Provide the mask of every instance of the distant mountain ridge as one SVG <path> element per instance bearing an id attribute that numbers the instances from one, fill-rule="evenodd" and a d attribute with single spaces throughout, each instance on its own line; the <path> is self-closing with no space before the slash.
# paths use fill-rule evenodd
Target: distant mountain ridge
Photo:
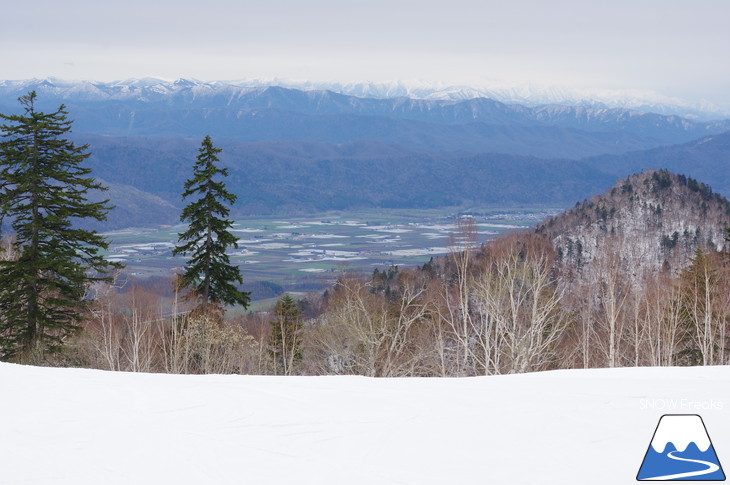
<path id="1" fill-rule="evenodd" d="M 235 141 L 222 141 L 215 144 L 224 150 L 220 155 L 221 164 L 228 169 L 227 188 L 239 196 L 232 215 L 313 212 L 365 208 L 425 208 L 495 204 L 569 205 L 575 200 L 609 186 L 614 178 L 579 162 L 568 160 L 548 160 L 504 154 L 468 154 L 438 153 L 401 147 L 361 142 L 338 146 L 311 142 L 267 143 L 247 143 Z M 110 184 L 131 186 L 175 206 L 180 206 L 180 194 L 199 146 L 198 140 L 126 138 L 78 136 L 75 141 L 90 144 L 92 155 L 88 162 L 95 175 Z M 110 216 L 115 227 L 134 226 L 134 219 L 119 218 L 113 212 Z M 145 213 L 167 214 L 159 209 L 159 200 L 150 198 L 151 207 Z M 166 219 L 158 223 L 172 223 Z"/>
<path id="2" fill-rule="evenodd" d="M 423 100 L 458 101 L 480 98 L 487 98 L 507 104 L 518 104 L 526 106 L 558 105 L 597 108 L 616 108 L 668 115 L 677 115 L 694 119 L 712 120 L 730 117 L 730 109 L 717 106 L 705 101 L 693 102 L 648 91 L 626 90 L 587 89 L 580 90 L 531 84 L 500 83 L 496 82 L 475 86 L 410 81 L 374 82 L 367 81 L 335 82 L 293 81 L 283 79 L 224 81 L 203 82 L 191 79 L 179 79 L 172 82 L 154 78 L 132 79 L 111 82 L 67 81 L 52 78 L 42 80 L 0 81 L 0 93 L 5 89 L 23 89 L 30 85 L 42 85 L 59 91 L 64 89 L 91 98 L 110 94 L 118 98 L 133 95 L 133 91 L 148 89 L 158 94 L 191 87 L 222 89 L 255 89 L 275 86 L 304 91 L 330 91 L 344 95 L 375 99 L 404 98 Z"/>
<path id="3" fill-rule="evenodd" d="M 45 80 L 22 82 L 0 81 L 0 110 L 6 112 L 18 109 L 16 98 L 31 89 L 37 90 L 41 107 L 66 103 L 73 114 L 75 132 L 109 136 L 201 138 L 205 135 L 248 142 L 297 140 L 337 144 L 368 140 L 434 150 L 505 153 L 546 158 L 581 158 L 609 153 L 616 154 L 682 142 L 730 130 L 730 121 L 698 122 L 676 116 L 667 116 L 622 109 L 554 105 L 528 106 L 501 103 L 487 98 L 459 100 L 429 100 L 406 98 L 363 98 L 326 91 L 305 91 L 275 87 L 247 88 L 224 83 L 205 83 L 183 80 L 170 83 L 156 80 L 141 80 L 119 83 L 60 83 Z"/>
<path id="4" fill-rule="evenodd" d="M 647 150 L 616 155 L 607 155 L 588 158 L 583 160 L 589 165 L 603 172 L 619 177 L 623 177 L 627 174 L 652 168 L 657 169 L 664 168 L 676 173 L 684 173 L 708 184 L 717 192 L 730 198 L 730 132 L 727 132 L 700 138 L 686 143 Z"/>
<path id="5" fill-rule="evenodd" d="M 263 214 L 380 207 L 399 208 L 489 205 L 497 204 L 566 206 L 606 189 L 618 178 L 648 168 L 667 168 L 705 182 L 721 193 L 730 195 L 730 121 L 705 122 L 622 109 L 554 105 L 538 106 L 509 105 L 488 99 L 445 100 L 400 98 L 362 98 L 325 91 L 304 91 L 279 87 L 248 88 L 229 84 L 181 80 L 171 83 L 150 79 L 115 83 L 62 83 L 51 80 L 20 82 L 0 81 L 0 113 L 20 110 L 16 97 L 32 89 L 38 90 L 40 109 L 54 109 L 61 103 L 67 103 L 77 141 L 90 144 L 93 173 L 110 185 L 117 210 L 110 215 L 109 227 L 169 224 L 176 221 L 180 194 L 202 136 L 209 134 L 223 150 L 222 161 L 231 169 L 230 189 L 240 197 L 233 214 Z"/>
<path id="6" fill-rule="evenodd" d="M 233 213 L 240 214 L 300 213 L 326 210 L 383 207 L 403 208 L 505 204 L 509 205 L 536 204 L 568 207 L 609 187 L 624 174 L 649 169 L 667 168 L 710 183 L 717 192 L 730 197 L 730 132 L 672 147 L 582 160 L 549 159 L 503 154 L 476 154 L 433 151 L 370 141 L 362 141 L 338 145 L 303 141 L 250 143 L 226 140 L 216 144 L 222 148 L 221 161 L 231 172 L 229 187 L 239 198 Z M 150 197 L 133 196 L 112 201 L 120 208 L 110 216 L 114 227 L 167 224 L 177 221 L 174 208 L 179 206 L 181 189 L 199 145 L 199 140 L 100 137 L 76 135 L 76 141 L 90 144 L 92 156 L 88 162 L 96 175 L 110 184 L 136 188 Z M 120 186 L 114 194 L 126 193 Z"/>

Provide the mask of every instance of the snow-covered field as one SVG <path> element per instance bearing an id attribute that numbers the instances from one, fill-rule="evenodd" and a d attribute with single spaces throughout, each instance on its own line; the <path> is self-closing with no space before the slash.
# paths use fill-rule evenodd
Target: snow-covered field
<path id="1" fill-rule="evenodd" d="M 653 368 L 549 372 L 523 375 L 456 379 L 381 379 L 342 377 L 174 376 L 31 367 L 0 363 L 0 484 L 333 484 L 343 485 L 360 484 L 625 484 L 633 483 L 660 416 L 667 413 L 701 414 L 721 463 L 730 464 L 730 367 L 693 368 Z"/>

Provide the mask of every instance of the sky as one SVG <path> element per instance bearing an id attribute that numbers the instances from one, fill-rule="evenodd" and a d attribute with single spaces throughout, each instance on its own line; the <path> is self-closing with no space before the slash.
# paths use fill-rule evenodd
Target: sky
<path id="1" fill-rule="evenodd" d="M 147 77 L 168 79 L 189 78 L 208 80 L 278 79 L 321 82 L 384 81 L 412 81 L 477 87 L 502 83 L 580 89 L 645 90 L 695 101 L 703 99 L 718 105 L 730 105 L 726 98 L 730 88 L 730 63 L 726 62 L 730 39 L 730 3 L 725 0 L 499 0 L 304 0 L 225 0 L 187 1 L 32 0 L 6 3 L 0 8 L 0 80 L 56 77 L 64 79 L 106 81 Z"/>

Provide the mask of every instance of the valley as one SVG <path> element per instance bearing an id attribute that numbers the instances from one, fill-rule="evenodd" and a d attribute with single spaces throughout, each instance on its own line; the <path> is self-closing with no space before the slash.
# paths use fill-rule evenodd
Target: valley
<path id="1" fill-rule="evenodd" d="M 455 223 L 460 214 L 456 209 L 408 210 L 388 210 L 336 211 L 297 216 L 263 216 L 238 219 L 231 231 L 238 237 L 238 248 L 229 252 L 232 261 L 241 267 L 245 283 L 249 286 L 256 282 L 268 282 L 285 290 L 297 292 L 318 291 L 329 285 L 344 271 L 354 270 L 366 273 L 396 265 L 401 266 L 423 265 L 433 257 L 449 253 L 450 241 L 457 229 Z M 124 229 L 104 233 L 111 242 L 107 257 L 125 264 L 125 273 L 140 279 L 156 276 L 166 277 L 184 264 L 186 257 L 172 255 L 171 251 L 184 227 L 179 225 L 152 229 Z M 530 227 L 563 210 L 555 207 L 502 208 L 494 207 L 468 210 L 476 225 L 478 244 L 507 232 Z"/>

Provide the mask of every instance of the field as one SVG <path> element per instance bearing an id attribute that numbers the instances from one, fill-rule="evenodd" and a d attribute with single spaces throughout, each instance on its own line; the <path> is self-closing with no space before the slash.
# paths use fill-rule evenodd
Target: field
<path id="1" fill-rule="evenodd" d="M 335 212 L 293 217 L 253 217 L 236 221 L 232 232 L 238 236 L 238 249 L 230 252 L 231 260 L 240 266 L 246 283 L 268 282 L 294 292 L 320 290 L 332 282 L 344 270 L 371 272 L 375 268 L 383 269 L 395 265 L 407 267 L 424 264 L 432 257 L 447 254 L 456 229 L 457 218 L 465 214 L 452 210 L 384 210 Z M 156 229 L 129 229 L 105 233 L 111 242 L 107 257 L 125 264 L 128 273 L 137 277 L 166 276 L 184 265 L 186 257 L 172 255 L 171 251 L 183 226 L 173 226 Z M 489 208 L 468 212 L 475 222 L 479 243 L 506 232 L 529 227 L 560 210 L 555 208 Z"/>

